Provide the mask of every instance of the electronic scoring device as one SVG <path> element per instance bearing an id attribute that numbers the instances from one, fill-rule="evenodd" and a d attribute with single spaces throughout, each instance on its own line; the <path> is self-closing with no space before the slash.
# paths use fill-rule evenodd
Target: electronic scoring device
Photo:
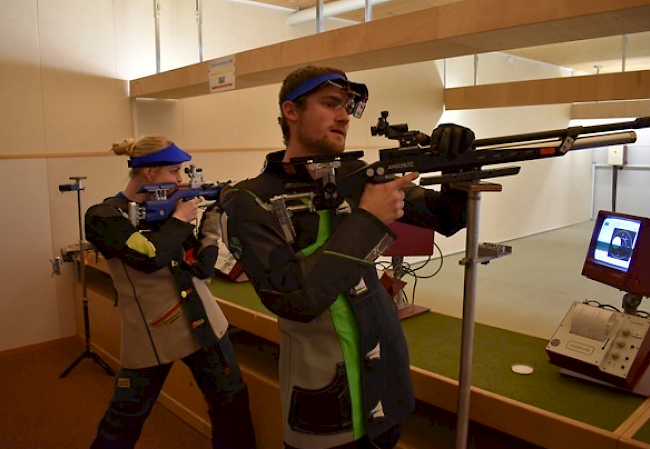
<path id="1" fill-rule="evenodd" d="M 637 313 L 637 307 L 643 297 L 650 296 L 650 219 L 609 211 L 600 211 L 596 220 L 583 268 L 582 274 L 591 279 L 611 286 L 625 292 L 623 299 L 623 313 L 611 308 L 598 307 L 586 302 L 575 301 L 546 347 L 547 356 L 550 362 L 563 368 L 562 374 L 621 388 L 643 396 L 650 396 L 650 375 L 648 371 L 650 347 L 650 319 Z"/>
<path id="2" fill-rule="evenodd" d="M 644 296 L 650 296 L 650 219 L 614 212 L 600 211 L 597 217 L 582 273 L 586 277 L 606 284 L 628 293 Z"/>

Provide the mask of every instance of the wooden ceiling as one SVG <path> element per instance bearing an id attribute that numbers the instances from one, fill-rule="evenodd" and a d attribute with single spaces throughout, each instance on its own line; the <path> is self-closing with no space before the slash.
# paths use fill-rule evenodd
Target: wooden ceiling
<path id="1" fill-rule="evenodd" d="M 621 72 L 623 64 L 622 59 L 625 52 L 625 71 L 650 70 L 650 31 L 627 35 L 624 47 L 624 36 L 617 36 L 588 40 L 569 42 L 512 50 L 507 52 L 516 56 L 540 61 L 567 68 L 589 73 L 610 73 Z M 372 6 L 372 20 L 384 18 L 454 2 L 462 0 L 394 0 Z M 255 0 L 261 3 L 266 3 L 298 10 L 317 6 L 317 0 Z M 365 12 L 363 8 L 336 16 L 338 18 L 360 22 L 364 21 Z M 325 0 L 326 3 L 338 0 Z"/>

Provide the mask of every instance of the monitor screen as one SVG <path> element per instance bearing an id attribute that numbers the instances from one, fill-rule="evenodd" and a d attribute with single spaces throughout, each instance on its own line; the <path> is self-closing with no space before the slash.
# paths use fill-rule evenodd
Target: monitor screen
<path id="1" fill-rule="evenodd" d="M 641 224 L 640 220 L 609 216 L 603 219 L 603 221 L 598 232 L 594 256 L 596 262 L 606 266 L 626 272 L 628 271 Z"/>
<path id="2" fill-rule="evenodd" d="M 650 219 L 609 211 L 600 211 L 595 222 L 590 244 L 584 264 L 582 274 L 587 277 L 627 292 L 650 296 L 650 268 Z"/>

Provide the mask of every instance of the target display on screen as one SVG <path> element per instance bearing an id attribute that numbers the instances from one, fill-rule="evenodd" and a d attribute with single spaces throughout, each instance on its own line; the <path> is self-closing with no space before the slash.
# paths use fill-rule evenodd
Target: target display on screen
<path id="1" fill-rule="evenodd" d="M 582 274 L 591 279 L 629 293 L 650 297 L 650 241 L 650 218 L 635 216 L 618 212 L 600 210 L 596 219 L 583 267 Z"/>
<path id="2" fill-rule="evenodd" d="M 628 270 L 639 231 L 640 225 L 639 221 L 625 219 L 614 217 L 608 217 L 603 222 L 598 234 L 596 247 L 594 253 L 594 257 L 596 261 L 611 267 L 624 271 Z"/>

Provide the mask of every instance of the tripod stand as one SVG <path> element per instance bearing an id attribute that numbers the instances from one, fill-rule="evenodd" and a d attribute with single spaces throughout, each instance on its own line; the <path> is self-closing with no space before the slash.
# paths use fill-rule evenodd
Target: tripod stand
<path id="1" fill-rule="evenodd" d="M 73 368 L 85 358 L 91 358 L 98 364 L 111 376 L 115 375 L 111 368 L 99 357 L 99 355 L 90 348 L 90 330 L 89 313 L 87 293 L 87 285 L 85 271 L 85 251 L 83 239 L 83 227 L 81 203 L 81 192 L 84 188 L 82 186 L 81 181 L 87 177 L 69 177 L 75 183 L 59 185 L 60 192 L 75 191 L 77 192 L 79 236 L 80 281 L 82 288 L 82 297 L 85 337 L 85 349 L 79 357 L 65 370 L 58 377 L 63 378 L 67 376 Z"/>

